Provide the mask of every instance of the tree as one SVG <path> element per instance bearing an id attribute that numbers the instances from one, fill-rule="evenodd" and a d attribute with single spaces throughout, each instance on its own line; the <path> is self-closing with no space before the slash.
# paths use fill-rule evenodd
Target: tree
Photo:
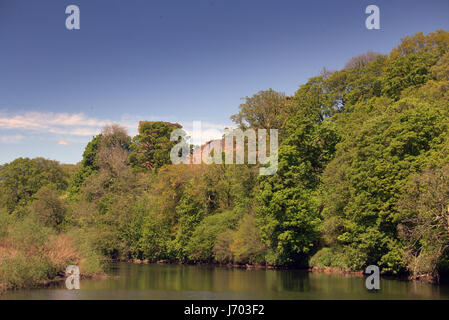
<path id="1" fill-rule="evenodd" d="M 181 260 L 185 260 L 186 258 L 185 248 L 198 224 L 203 220 L 205 213 L 205 205 L 201 198 L 199 198 L 192 185 L 186 185 L 181 199 L 176 207 L 177 222 L 175 244 L 176 257 Z"/>
<path id="2" fill-rule="evenodd" d="M 79 193 L 81 189 L 88 177 L 98 171 L 99 168 L 95 162 L 95 159 L 98 152 L 98 149 L 101 138 L 101 134 L 94 137 L 87 145 L 84 150 L 82 160 L 75 175 L 73 177 L 70 184 L 70 194 L 73 196 Z"/>
<path id="3" fill-rule="evenodd" d="M 127 133 L 126 129 L 114 123 L 113 125 L 104 127 L 101 136 L 98 147 L 98 151 L 95 159 L 95 163 L 100 170 L 106 170 L 110 175 L 119 176 L 127 172 L 128 159 L 130 150 L 131 138 Z"/>
<path id="4" fill-rule="evenodd" d="M 445 52 L 449 51 L 449 33 L 444 30 L 440 29 L 424 36 L 423 32 L 419 32 L 411 36 L 407 36 L 401 39 L 401 43 L 397 47 L 391 51 L 390 56 L 393 60 L 394 59 L 402 55 L 403 56 L 423 51 L 433 52 L 439 56 L 443 55 Z"/>
<path id="5" fill-rule="evenodd" d="M 430 68 L 437 63 L 437 61 L 449 51 L 449 33 L 443 30 L 438 30 L 425 36 L 420 32 L 410 37 L 403 38 L 401 43 L 391 52 L 384 73 L 384 80 L 385 84 L 382 92 L 396 100 L 398 100 L 403 89 L 410 87 L 419 87 L 428 81 L 431 76 Z"/>
<path id="6" fill-rule="evenodd" d="M 131 169 L 128 164 L 129 151 L 131 140 L 124 128 L 117 125 L 111 125 L 103 128 L 102 133 L 94 139 L 94 143 L 87 146 L 85 153 L 87 159 L 85 168 L 94 168 L 86 178 L 77 195 L 74 205 L 74 219 L 81 227 L 94 233 L 92 237 L 95 247 L 104 254 L 113 257 L 128 253 L 128 245 L 131 241 L 131 236 L 129 232 L 129 225 L 132 221 L 133 206 L 137 200 L 141 191 L 137 186 L 137 176 L 132 174 Z"/>
<path id="7" fill-rule="evenodd" d="M 444 254 L 446 254 L 449 247 L 449 166 L 442 168 L 425 169 L 422 172 L 411 177 L 409 182 L 403 191 L 398 206 L 401 217 L 399 228 L 400 235 L 406 244 L 404 260 L 413 278 L 430 277 L 431 279 L 438 278 L 437 268 Z"/>
<path id="8" fill-rule="evenodd" d="M 66 216 L 67 210 L 66 204 L 60 197 L 59 191 L 48 186 L 44 186 L 34 195 L 35 200 L 31 203 L 31 210 L 41 223 L 46 226 L 61 231 L 62 229 L 62 225 Z"/>
<path id="9" fill-rule="evenodd" d="M 361 68 L 367 66 L 370 62 L 375 60 L 379 58 L 380 54 L 370 51 L 366 52 L 368 53 L 361 54 L 352 58 L 345 64 L 344 69 L 356 69 Z"/>
<path id="10" fill-rule="evenodd" d="M 440 58 L 437 64 L 433 66 L 431 70 L 434 78 L 438 81 L 449 81 L 449 50 L 445 55 Z"/>
<path id="11" fill-rule="evenodd" d="M 265 263 L 265 255 L 267 248 L 261 239 L 260 230 L 256 224 L 256 219 L 255 215 L 250 213 L 245 215 L 241 220 L 239 225 L 235 232 L 232 233 L 232 241 L 229 245 L 229 247 L 233 257 L 233 261 L 239 263 L 244 263 L 257 264 Z M 221 239 L 227 239 L 222 236 Z"/>
<path id="12" fill-rule="evenodd" d="M 218 235 L 234 227 L 238 220 L 238 215 L 231 211 L 224 211 L 226 212 L 218 213 L 205 217 L 203 221 L 196 227 L 185 249 L 189 260 L 195 262 L 209 262 L 213 261 L 213 251 L 216 244 Z"/>
<path id="13" fill-rule="evenodd" d="M 261 229 L 262 240 L 269 248 L 267 255 L 267 262 L 271 264 L 307 264 L 307 259 L 317 248 L 319 237 L 318 228 L 320 221 L 318 208 L 314 196 L 314 191 L 319 184 L 319 176 L 327 163 L 332 158 L 338 138 L 332 124 L 328 121 L 323 121 L 319 110 L 321 105 L 309 104 L 307 100 L 307 91 L 304 87 L 298 90 L 297 96 L 305 93 L 304 102 L 294 117 L 289 118 L 286 133 L 286 137 L 279 148 L 279 166 L 278 171 L 275 175 L 260 178 L 260 191 L 258 197 L 258 212 L 257 224 Z"/>
<path id="14" fill-rule="evenodd" d="M 244 103 L 240 105 L 238 114 L 231 116 L 231 120 L 239 126 L 243 130 L 248 128 L 265 129 L 281 129 L 287 113 L 287 105 L 288 103 L 285 94 L 277 92 L 270 88 L 271 89 L 260 91 L 251 97 L 246 97 Z"/>
<path id="15" fill-rule="evenodd" d="M 20 207 L 24 207 L 29 204 L 33 197 L 39 189 L 45 186 L 51 186 L 58 190 L 64 190 L 67 186 L 67 175 L 58 162 L 41 158 L 30 159 L 28 158 L 19 158 L 0 167 L 0 207 L 5 207 L 10 214 Z"/>
<path id="16" fill-rule="evenodd" d="M 430 69 L 438 60 L 436 53 L 427 51 L 419 51 L 403 56 L 398 56 L 395 60 L 390 60 L 386 67 L 384 75 L 384 82 L 383 93 L 396 100 L 400 98 L 402 92 L 405 88 L 414 87 L 419 87 L 428 81 L 431 77 Z"/>
<path id="17" fill-rule="evenodd" d="M 141 121 L 139 124 L 139 134 L 133 138 L 132 146 L 131 147 L 132 151 L 130 155 L 130 163 L 135 168 L 143 168 L 152 170 L 156 170 L 165 165 L 171 163 L 170 158 L 170 152 L 176 142 L 170 140 L 170 136 L 173 130 L 182 128 L 178 123 L 161 122 L 157 121 L 153 122 Z"/>
<path id="18" fill-rule="evenodd" d="M 322 195 L 324 223 L 330 242 L 355 250 L 354 255 L 359 261 L 354 265 L 356 269 L 375 263 L 382 267 L 384 272 L 401 272 L 403 267 L 396 229 L 397 223 L 396 219 L 397 215 L 396 205 L 403 186 L 411 174 L 419 170 L 429 158 L 429 153 L 438 151 L 444 146 L 447 127 L 447 116 L 437 100 L 421 97 L 420 99 L 408 97 L 392 105 L 390 101 L 382 99 L 372 102 L 371 111 L 360 109 L 352 114 L 341 129 L 342 141 L 337 147 L 336 155 L 326 168 L 323 175 Z"/>

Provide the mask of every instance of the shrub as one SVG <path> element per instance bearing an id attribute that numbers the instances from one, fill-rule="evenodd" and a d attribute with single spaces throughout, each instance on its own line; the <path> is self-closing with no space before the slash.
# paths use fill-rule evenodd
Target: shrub
<path id="1" fill-rule="evenodd" d="M 226 211 L 224 212 L 205 217 L 204 219 L 196 228 L 186 247 L 186 252 L 189 260 L 194 262 L 211 261 L 213 256 L 213 249 L 217 240 L 217 236 L 234 226 L 238 220 L 238 215 L 232 211 Z"/>
<path id="2" fill-rule="evenodd" d="M 344 251 L 333 248 L 323 248 L 317 252 L 314 256 L 312 256 L 309 262 L 310 266 L 322 269 L 329 268 L 334 268 L 342 270 L 350 270 L 350 264 L 349 259 L 345 256 Z"/>

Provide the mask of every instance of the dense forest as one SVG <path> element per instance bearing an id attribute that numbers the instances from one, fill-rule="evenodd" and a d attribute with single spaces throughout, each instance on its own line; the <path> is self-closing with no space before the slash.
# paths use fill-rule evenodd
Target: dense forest
<path id="1" fill-rule="evenodd" d="M 21 158 L 0 166 L 0 285 L 3 289 L 37 285 L 62 273 L 69 264 L 77 264 L 85 276 L 101 272 L 102 260 L 117 259 L 197 263 L 208 263 L 323 268 L 358 271 L 369 265 L 378 265 L 383 273 L 438 280 L 449 268 L 449 32 L 439 30 L 426 35 L 419 33 L 405 38 L 387 55 L 370 52 L 354 57 L 339 71 L 324 70 L 301 85 L 292 97 L 270 89 L 248 96 L 232 119 L 239 128 L 279 129 L 279 166 L 276 175 L 260 177 L 257 165 L 174 165 L 170 163 L 170 133 L 180 125 L 163 122 L 140 122 L 138 136 L 130 137 L 125 129 L 117 125 L 107 126 L 87 144 L 81 162 L 76 165 L 67 165 L 41 158 Z"/>

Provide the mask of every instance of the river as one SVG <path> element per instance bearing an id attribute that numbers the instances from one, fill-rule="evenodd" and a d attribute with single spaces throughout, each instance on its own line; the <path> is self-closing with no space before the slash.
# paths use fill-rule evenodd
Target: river
<path id="1" fill-rule="evenodd" d="M 156 264 L 110 263 L 105 270 L 110 277 L 106 279 L 95 279 L 81 280 L 80 290 L 67 290 L 63 282 L 47 288 L 11 291 L 4 295 L 0 295 L 0 299 L 159 299 L 305 299 L 449 299 L 449 285 L 434 285 L 418 282 L 403 281 L 381 278 L 380 290 L 376 292 L 368 291 L 365 287 L 365 277 L 356 275 L 329 274 L 294 270 L 250 270 L 212 266 L 201 266 Z"/>

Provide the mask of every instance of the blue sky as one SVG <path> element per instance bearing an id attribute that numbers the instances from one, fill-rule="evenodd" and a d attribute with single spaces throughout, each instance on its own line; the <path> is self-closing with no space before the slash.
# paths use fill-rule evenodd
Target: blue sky
<path id="1" fill-rule="evenodd" d="M 318 74 L 323 67 L 333 70 L 341 68 L 351 57 L 369 50 L 387 54 L 405 36 L 421 31 L 428 33 L 440 28 L 449 30 L 449 0 L 412 1 L 393 0 L 326 0 L 118 0 L 0 0 L 0 164 L 20 157 L 45 157 L 67 163 L 79 162 L 86 143 L 108 123 L 117 122 L 126 126 L 135 135 L 138 120 L 159 120 L 180 122 L 188 129 L 194 121 L 201 121 L 210 136 L 216 136 L 222 127 L 231 124 L 229 117 L 238 111 L 241 98 L 269 88 L 291 94 L 310 77 Z M 78 5 L 81 12 L 81 30 L 68 31 L 65 26 L 65 7 L 71 4 Z M 365 25 L 365 8 L 371 4 L 380 6 L 381 30 L 366 30 Z"/>

